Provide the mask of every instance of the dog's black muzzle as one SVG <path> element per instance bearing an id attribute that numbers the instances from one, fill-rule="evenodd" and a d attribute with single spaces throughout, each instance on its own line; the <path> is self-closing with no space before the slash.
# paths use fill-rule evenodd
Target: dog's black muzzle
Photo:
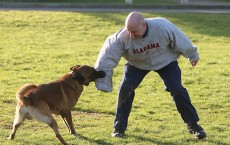
<path id="1" fill-rule="evenodd" d="M 96 70 L 95 75 L 95 79 L 100 78 L 104 78 L 106 76 L 106 72 L 101 70 Z"/>

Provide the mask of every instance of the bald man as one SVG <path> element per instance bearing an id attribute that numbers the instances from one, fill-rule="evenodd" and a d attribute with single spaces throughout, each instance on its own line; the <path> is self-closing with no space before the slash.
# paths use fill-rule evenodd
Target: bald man
<path id="1" fill-rule="evenodd" d="M 127 61 L 124 67 L 123 77 L 121 82 L 117 99 L 116 115 L 114 122 L 114 130 L 111 135 L 114 137 L 123 137 L 128 124 L 128 119 L 132 106 L 133 101 L 135 94 L 135 90 L 150 71 L 153 71 L 159 74 L 163 81 L 167 91 L 169 91 L 175 103 L 175 105 L 178 111 L 186 125 L 190 133 L 195 135 L 195 138 L 202 139 L 206 137 L 206 134 L 203 128 L 197 124 L 199 118 L 195 108 L 191 103 L 189 94 L 186 89 L 182 86 L 181 79 L 181 72 L 177 61 L 181 55 L 188 58 L 192 66 L 196 65 L 199 59 L 199 57 L 196 46 L 194 46 L 186 35 L 176 26 L 165 18 L 149 18 L 145 19 L 141 13 L 137 12 L 131 12 L 127 17 L 125 23 L 125 27 L 120 30 L 106 39 L 101 49 L 94 68 L 106 71 L 106 77 L 98 79 L 95 82 L 97 89 L 105 92 L 111 92 L 113 87 L 112 82 L 113 69 L 117 66 L 121 58 L 124 57 Z"/>

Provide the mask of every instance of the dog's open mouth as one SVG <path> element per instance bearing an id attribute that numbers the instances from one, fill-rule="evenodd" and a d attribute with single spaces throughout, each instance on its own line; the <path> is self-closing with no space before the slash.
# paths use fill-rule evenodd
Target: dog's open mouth
<path id="1" fill-rule="evenodd" d="M 96 70 L 91 76 L 89 79 L 85 79 L 85 77 L 83 83 L 85 86 L 88 86 L 90 82 L 92 82 L 99 78 L 102 78 L 106 76 L 106 75 L 105 71 L 100 70 Z"/>

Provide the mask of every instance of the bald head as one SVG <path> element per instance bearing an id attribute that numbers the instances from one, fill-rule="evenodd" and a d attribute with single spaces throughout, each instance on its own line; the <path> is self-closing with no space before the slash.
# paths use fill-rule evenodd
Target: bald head
<path id="1" fill-rule="evenodd" d="M 141 25 L 144 23 L 145 23 L 144 17 L 143 17 L 141 13 L 137 12 L 131 12 L 127 17 L 125 22 L 125 26 L 128 30 L 131 29 L 132 29 Z"/>
<path id="2" fill-rule="evenodd" d="M 138 12 L 131 12 L 127 17 L 125 23 L 125 27 L 126 29 L 133 38 L 137 38 L 141 37 L 140 35 L 144 36 L 142 35 L 144 34 L 146 29 L 146 25 L 145 20 L 142 14 Z"/>

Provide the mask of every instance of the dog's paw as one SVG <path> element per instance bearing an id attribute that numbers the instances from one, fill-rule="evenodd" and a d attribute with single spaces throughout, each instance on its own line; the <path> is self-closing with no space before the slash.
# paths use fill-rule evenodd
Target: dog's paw
<path id="1" fill-rule="evenodd" d="M 11 136 L 7 137 L 7 140 L 11 140 L 15 139 Z"/>

